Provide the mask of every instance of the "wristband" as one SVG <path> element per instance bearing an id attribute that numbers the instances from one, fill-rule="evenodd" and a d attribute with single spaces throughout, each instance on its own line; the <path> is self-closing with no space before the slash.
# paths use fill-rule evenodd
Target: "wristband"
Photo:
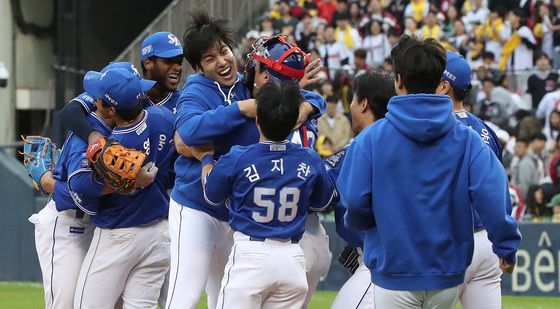
<path id="1" fill-rule="evenodd" d="M 208 165 L 209 164 L 214 164 L 214 158 L 212 154 L 206 154 L 201 160 L 201 165 L 204 166 Z"/>

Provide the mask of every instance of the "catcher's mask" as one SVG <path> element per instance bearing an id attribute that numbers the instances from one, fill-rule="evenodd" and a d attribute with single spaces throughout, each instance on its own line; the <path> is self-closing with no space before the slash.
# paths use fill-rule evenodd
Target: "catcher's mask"
<path id="1" fill-rule="evenodd" d="M 264 65 L 272 81 L 278 83 L 289 80 L 299 80 L 303 78 L 306 66 L 309 64 L 309 55 L 303 52 L 299 47 L 290 45 L 282 35 L 277 35 L 273 36 L 262 36 L 252 45 L 253 49 L 251 53 L 248 54 L 245 69 L 245 86 L 252 92 L 254 86 L 255 70 L 257 61 Z"/>

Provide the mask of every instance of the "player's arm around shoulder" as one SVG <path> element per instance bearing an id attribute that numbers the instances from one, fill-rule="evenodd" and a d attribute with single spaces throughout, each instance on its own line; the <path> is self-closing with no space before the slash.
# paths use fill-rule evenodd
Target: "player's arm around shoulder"
<path id="1" fill-rule="evenodd" d="M 204 157 L 200 158 L 202 165 L 202 177 L 204 197 L 209 204 L 216 206 L 220 206 L 232 193 L 232 189 L 236 168 L 236 163 L 239 157 L 243 152 L 239 146 L 236 146 L 231 148 L 229 153 L 220 157 L 217 162 L 214 162 L 213 155 L 207 154 Z"/>
<path id="2" fill-rule="evenodd" d="M 348 148 L 338 178 L 336 185 L 340 198 L 340 203 L 346 207 L 347 211 L 344 217 L 345 224 L 348 228 L 360 231 L 364 231 L 374 226 L 375 220 L 373 212 L 372 197 L 372 170 L 371 149 L 366 149 L 369 145 L 363 141 L 367 131 L 363 131 Z"/>
<path id="3" fill-rule="evenodd" d="M 316 172 L 315 181 L 312 194 L 310 198 L 310 209 L 313 211 L 323 211 L 330 206 L 335 205 L 338 201 L 338 195 L 333 180 L 329 176 L 325 165 L 318 154 L 314 151 L 308 148 L 304 148 L 308 153 L 314 168 Z"/>
<path id="4" fill-rule="evenodd" d="M 473 207 L 480 215 L 486 226 L 489 240 L 493 243 L 493 249 L 494 253 L 508 264 L 515 265 L 515 255 L 521 240 L 521 235 L 519 231 L 517 223 L 507 212 L 507 198 L 509 192 L 506 173 L 503 167 L 489 147 L 486 147 L 480 139 L 472 138 L 474 144 L 471 148 L 472 153 L 469 164 L 469 191 Z"/>
<path id="5" fill-rule="evenodd" d="M 309 113 L 308 117 L 310 118 L 317 119 L 321 117 L 326 111 L 327 104 L 324 98 L 320 94 L 310 91 L 303 89 L 301 91 L 305 101 L 313 107 L 313 109 L 311 113 Z"/>

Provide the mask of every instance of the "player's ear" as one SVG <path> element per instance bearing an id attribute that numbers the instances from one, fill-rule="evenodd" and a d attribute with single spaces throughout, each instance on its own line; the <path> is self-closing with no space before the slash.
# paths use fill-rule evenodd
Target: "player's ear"
<path id="1" fill-rule="evenodd" d="M 360 112 L 364 113 L 365 112 L 369 109 L 368 103 L 368 99 L 366 98 L 363 99 L 363 100 L 359 102 Z"/>
<path id="2" fill-rule="evenodd" d="M 149 58 L 145 59 L 143 61 L 144 68 L 149 71 L 153 69 L 153 61 Z"/>

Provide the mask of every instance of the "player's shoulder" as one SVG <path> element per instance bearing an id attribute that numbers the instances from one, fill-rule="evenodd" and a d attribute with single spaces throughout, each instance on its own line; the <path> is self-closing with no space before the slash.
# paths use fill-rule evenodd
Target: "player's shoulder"
<path id="1" fill-rule="evenodd" d="M 341 164 L 347 152 L 349 145 L 347 145 L 340 150 L 334 154 L 324 159 L 323 161 L 327 167 L 331 168 L 335 168 Z"/>
<path id="2" fill-rule="evenodd" d="M 173 125 L 175 116 L 172 111 L 171 111 L 167 108 L 163 106 L 151 106 L 145 109 L 145 110 L 148 115 L 148 121 L 150 125 L 156 125 L 156 126 L 160 125 L 160 126 L 164 124 L 165 123 Z M 163 121 L 164 123 L 161 122 Z"/>
<path id="3" fill-rule="evenodd" d="M 88 115 L 88 120 L 89 122 L 92 126 L 95 131 L 97 131 L 103 135 L 106 136 L 110 135 L 111 131 L 112 131 L 112 127 L 107 124 L 103 119 L 93 112 Z"/>
<path id="4" fill-rule="evenodd" d="M 96 108 L 95 103 L 95 98 L 86 92 L 83 92 L 69 101 L 70 102 L 75 101 L 82 105 L 87 111 L 89 114 L 89 112 L 93 112 Z"/>

